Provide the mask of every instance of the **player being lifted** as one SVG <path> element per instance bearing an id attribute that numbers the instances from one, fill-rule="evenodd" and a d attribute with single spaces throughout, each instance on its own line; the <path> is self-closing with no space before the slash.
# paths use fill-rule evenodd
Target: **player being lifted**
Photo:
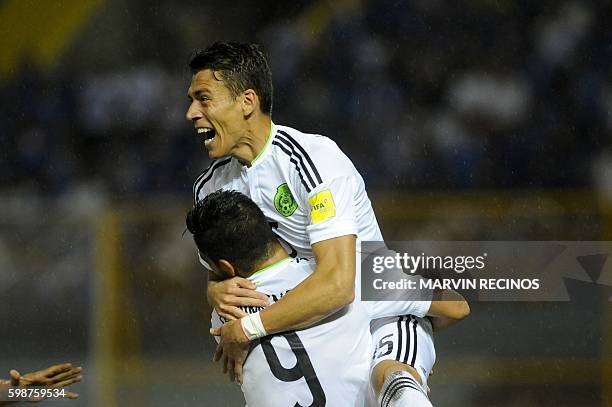
<path id="1" fill-rule="evenodd" d="M 248 407 L 283 407 L 296 405 L 325 406 L 364 406 L 370 368 L 372 344 L 369 327 L 371 319 L 402 314 L 418 313 L 425 308 L 418 302 L 395 301 L 366 302 L 354 301 L 313 326 L 297 331 L 290 331 L 257 339 L 244 365 L 242 388 Z M 192 233 L 200 254 L 212 268 L 212 272 L 221 279 L 241 276 L 258 285 L 258 291 L 266 294 L 273 304 L 313 273 L 314 262 L 299 258 L 292 259 L 282 247 L 270 228 L 265 216 L 255 203 L 241 193 L 234 191 L 218 191 L 210 194 L 194 206 L 186 218 L 187 229 Z M 397 385 L 420 392 L 420 404 L 413 400 L 412 406 L 432 406 L 414 379 L 406 376 Z M 456 303 L 448 301 L 441 304 L 432 304 L 447 313 L 457 306 L 466 307 L 464 300 Z M 221 326 L 226 320 L 213 310 L 212 327 Z M 247 323 L 262 307 L 247 307 Z M 396 397 L 391 388 L 383 400 L 383 405 L 393 405 L 388 402 Z M 429 339 L 420 343 L 426 354 L 434 347 Z M 429 373 L 433 360 L 420 362 Z M 456 294 L 457 300 L 463 300 Z"/>
<path id="2" fill-rule="evenodd" d="M 313 273 L 279 301 L 262 311 L 247 317 L 237 306 L 265 306 L 268 298 L 255 291 L 253 282 L 237 277 L 223 282 L 209 272 L 208 299 L 221 316 L 230 321 L 221 328 L 221 343 L 233 369 L 239 374 L 249 341 L 269 334 L 308 327 L 352 302 L 355 297 L 356 265 L 356 240 L 383 241 L 363 180 L 351 162 L 330 138 L 302 133 L 292 128 L 275 124 L 271 121 L 272 103 L 272 86 L 271 73 L 264 55 L 257 46 L 235 43 L 217 43 L 204 50 L 195 52 L 189 63 L 193 78 L 188 93 L 190 103 L 186 116 L 201 137 L 210 157 L 215 160 L 194 183 L 194 197 L 196 201 L 219 189 L 232 189 L 246 194 L 260 207 L 277 236 L 286 243 L 288 251 L 295 256 L 315 259 L 316 267 Z M 414 346 L 419 331 L 416 327 L 429 327 L 428 321 L 401 317 L 378 321 L 372 339 L 385 348 L 376 352 L 376 365 L 372 374 L 374 388 L 382 395 L 407 377 L 424 384 L 426 377 L 411 365 L 418 360 L 421 349 Z M 423 301 L 415 314 L 427 314 L 428 301 Z"/>

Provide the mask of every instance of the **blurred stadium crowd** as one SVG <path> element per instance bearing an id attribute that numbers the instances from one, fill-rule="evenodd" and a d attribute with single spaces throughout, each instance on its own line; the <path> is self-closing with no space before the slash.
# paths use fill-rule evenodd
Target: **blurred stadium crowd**
<path id="1" fill-rule="evenodd" d="M 114 198 L 163 193 L 188 195 L 192 180 L 205 165 L 206 153 L 184 118 L 188 75 L 184 68 L 190 49 L 223 38 L 262 43 L 270 58 L 275 84 L 274 121 L 307 131 L 324 133 L 337 141 L 363 173 L 370 188 L 449 187 L 467 188 L 500 187 L 583 186 L 598 182 L 612 163 L 609 153 L 612 124 L 612 30 L 606 22 L 609 2 L 581 1 L 416 1 L 339 2 L 326 23 L 299 17 L 306 5 L 293 6 L 297 17 L 282 15 L 283 3 L 263 2 L 254 15 L 266 15 L 265 24 L 245 24 L 250 16 L 237 13 L 232 27 L 215 27 L 216 35 L 197 31 L 198 18 L 203 26 L 214 23 L 214 15 L 198 15 L 196 2 L 187 2 L 182 10 L 169 3 L 146 7 L 146 2 L 135 2 L 130 10 L 117 7 L 116 14 L 131 13 L 128 22 L 104 11 L 56 69 L 40 68 L 25 61 L 16 75 L 0 87 L 1 158 L 2 187 L 54 195 L 69 193 L 76 188 L 96 188 Z M 117 34 L 101 35 L 112 21 L 114 31 L 125 31 L 121 24 L 131 24 L 134 32 L 117 44 Z M 225 7 L 230 14 L 232 5 L 217 4 L 214 9 Z"/>

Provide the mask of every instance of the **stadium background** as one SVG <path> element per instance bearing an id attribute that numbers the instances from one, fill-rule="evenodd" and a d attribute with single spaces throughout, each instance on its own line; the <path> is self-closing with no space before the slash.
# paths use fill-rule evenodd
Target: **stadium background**
<path id="1" fill-rule="evenodd" d="M 221 39 L 262 43 L 269 57 L 275 84 L 274 121 L 332 137 L 362 171 L 386 239 L 507 240 L 612 240 L 612 36 L 609 1 L 554 1 L 464 0 L 259 2 L 106 0 L 0 0 L 0 373 L 15 367 L 23 372 L 64 360 L 85 366 L 85 382 L 76 386 L 82 397 L 71 406 L 160 406 L 173 405 L 240 406 L 240 393 L 210 361 L 214 343 L 207 333 L 209 311 L 204 300 L 205 282 L 189 238 L 182 236 L 185 213 L 190 204 L 192 182 L 208 162 L 203 146 L 184 117 L 189 76 L 185 66 L 190 50 Z M 612 406 L 612 308 L 587 299 L 578 303 L 476 303 L 468 320 L 437 336 L 438 363 L 430 383 L 435 406 Z"/>

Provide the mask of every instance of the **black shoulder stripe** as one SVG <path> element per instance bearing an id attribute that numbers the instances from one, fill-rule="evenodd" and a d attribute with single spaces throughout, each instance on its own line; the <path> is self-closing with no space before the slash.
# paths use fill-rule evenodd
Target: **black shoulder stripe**
<path id="1" fill-rule="evenodd" d="M 227 164 L 231 161 L 231 156 L 221 161 L 215 162 L 212 166 L 210 170 L 206 175 L 200 182 L 200 183 L 197 187 L 194 185 L 195 192 L 194 195 L 194 203 L 197 203 L 198 197 L 200 192 L 203 187 L 212 177 L 216 169 L 217 169 Z"/>
<path id="2" fill-rule="evenodd" d="M 303 170 L 306 174 L 313 188 L 318 185 L 314 180 L 313 176 L 311 175 L 311 171 L 304 161 L 304 159 L 301 154 L 290 140 L 282 134 L 278 134 L 277 139 L 285 144 L 292 151 L 294 156 L 298 158 L 302 166 Z"/>
<path id="3" fill-rule="evenodd" d="M 289 149 L 291 153 L 291 156 L 297 158 L 301 164 L 302 172 L 306 174 L 312 188 L 316 187 L 317 184 L 315 183 L 313 178 L 309 171 L 307 166 L 306 166 L 302 157 L 296 150 L 294 146 L 286 139 L 279 135 L 275 141 L 277 140 L 285 145 L 285 147 Z"/>
<path id="4" fill-rule="evenodd" d="M 297 161 L 293 158 L 293 153 L 289 150 L 276 140 L 275 139 L 272 143 L 272 144 L 278 147 L 286 154 L 290 157 L 290 163 L 291 161 L 294 165 L 297 171 L 301 181 L 307 192 L 310 193 L 311 189 L 305 181 Z"/>
<path id="5" fill-rule="evenodd" d="M 218 160 L 213 160 L 208 166 L 198 177 L 195 181 L 193 185 L 193 192 L 195 195 L 196 187 L 203 177 L 204 178 L 208 173 L 208 172 L 211 168 L 217 161 Z"/>
<path id="6" fill-rule="evenodd" d="M 308 154 L 298 142 L 292 137 L 287 133 L 279 129 L 279 133 L 285 136 L 289 141 L 293 143 L 298 150 L 302 153 L 308 162 L 312 169 L 316 177 L 319 184 L 323 182 L 317 169 L 313 162 Z"/>

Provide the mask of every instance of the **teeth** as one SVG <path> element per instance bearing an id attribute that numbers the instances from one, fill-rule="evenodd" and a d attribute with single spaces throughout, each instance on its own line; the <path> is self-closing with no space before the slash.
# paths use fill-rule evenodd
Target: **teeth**
<path id="1" fill-rule="evenodd" d="M 214 129 L 210 128 L 196 128 L 197 134 L 208 134 L 214 132 Z"/>
<path id="2" fill-rule="evenodd" d="M 196 131 L 198 135 L 202 135 L 203 137 L 205 146 L 208 148 L 210 144 L 213 140 L 215 138 L 216 134 L 215 130 L 212 128 L 196 128 Z"/>
<path id="3" fill-rule="evenodd" d="M 214 129 L 210 128 L 197 128 L 196 130 L 197 134 L 202 135 L 203 135 L 205 139 L 210 139 L 214 138 L 216 134 Z"/>

